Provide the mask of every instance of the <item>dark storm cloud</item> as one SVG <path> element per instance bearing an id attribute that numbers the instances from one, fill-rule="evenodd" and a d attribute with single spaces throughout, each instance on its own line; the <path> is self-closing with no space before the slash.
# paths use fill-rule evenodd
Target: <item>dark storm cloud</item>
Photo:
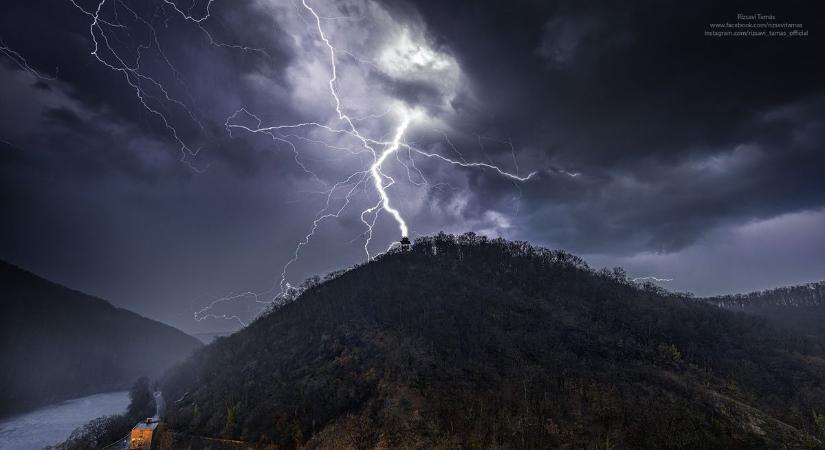
<path id="1" fill-rule="evenodd" d="M 457 126 L 511 133 L 520 146 L 537 148 L 551 161 L 559 161 L 583 174 L 577 181 L 548 176 L 524 187 L 532 237 L 557 245 L 588 251 L 632 251 L 641 247 L 670 251 L 689 245 L 701 234 L 722 224 L 821 206 L 825 197 L 825 186 L 818 172 L 823 163 L 823 102 L 825 63 L 814 55 L 825 52 L 823 39 L 771 40 L 706 39 L 701 35 L 709 22 L 735 21 L 736 13 L 750 10 L 770 11 L 782 20 L 802 22 L 812 30 L 823 24 L 810 3 L 785 6 L 752 3 L 724 6 L 646 2 L 629 4 L 565 2 L 533 4 L 492 3 L 483 7 L 453 1 L 442 8 L 420 8 L 432 29 L 451 49 L 483 98 L 485 108 L 473 116 L 461 116 Z"/>
<path id="2" fill-rule="evenodd" d="M 256 93 L 244 92 L 239 79 L 249 73 L 263 73 L 276 81 L 292 56 L 282 42 L 287 39 L 270 17 L 250 11 L 250 1 L 214 5 L 212 11 L 222 16 L 209 29 L 187 26 L 184 20 L 159 2 L 108 3 L 101 13 L 102 19 L 117 20 L 129 29 L 109 37 L 110 43 L 129 66 L 141 65 L 145 74 L 162 83 L 172 97 L 185 103 L 194 117 L 203 123 L 225 119 L 224 105 L 219 103 L 224 97 L 213 91 L 210 96 L 203 96 L 200 90 L 206 83 L 234 89 L 238 98 L 255 97 Z M 110 70 L 89 54 L 95 48 L 88 29 L 92 19 L 67 1 L 40 7 L 23 1 L 3 3 L 5 13 L 0 20 L 0 30 L 6 44 L 23 54 L 34 67 L 39 67 L 46 76 L 56 71 L 58 81 L 67 95 L 90 110 L 111 115 L 111 119 L 143 124 L 146 133 L 153 133 L 159 139 L 170 140 L 169 132 L 142 107 L 122 72 Z M 132 76 L 132 81 L 145 89 L 145 102 L 165 114 L 186 140 L 198 141 L 205 134 L 211 138 L 224 134 L 222 129 L 213 134 L 213 130 L 205 130 L 194 127 L 186 109 L 160 101 L 166 95 L 148 80 Z M 105 61 L 113 62 L 113 55 L 101 43 L 99 53 Z M 85 11 L 94 11 L 98 2 L 80 2 Z M 50 82 L 38 80 L 37 86 L 46 87 Z M 251 48 L 243 50 L 233 49 L 230 45 Z M 172 61 L 174 71 L 164 60 Z"/>
<path id="3" fill-rule="evenodd" d="M 46 111 L 44 115 L 48 118 L 49 122 L 54 125 L 79 134 L 88 134 L 94 130 L 89 124 L 84 121 L 75 113 L 71 110 L 65 107 L 58 107 Z"/>
<path id="4" fill-rule="evenodd" d="M 383 113 L 388 98 L 423 108 L 440 129 L 413 128 L 408 139 L 425 148 L 456 158 L 445 137 L 470 160 L 497 164 L 522 174 L 537 169 L 536 179 L 517 185 L 489 170 L 461 169 L 424 158 L 417 163 L 435 186 L 427 192 L 399 183 L 391 189 L 414 232 L 479 230 L 589 254 L 600 263 L 625 263 L 640 270 L 653 270 L 654 255 L 685 255 L 685 266 L 668 259 L 667 271 L 687 270 L 687 264 L 702 264 L 702 255 L 742 255 L 708 249 L 728 232 L 755 222 L 771 224 L 770 236 L 779 236 L 786 217 L 804 216 L 804 226 L 790 220 L 800 242 L 819 236 L 812 232 L 825 204 L 825 123 L 825 47 L 823 18 L 810 3 L 624 2 L 364 2 L 315 2 L 332 39 L 354 53 L 340 56 L 344 102 L 353 114 Z M 300 168 L 289 144 L 223 127 L 228 116 L 244 106 L 265 124 L 324 121 L 335 112 L 327 91 L 328 63 L 310 16 L 292 1 L 218 1 L 212 3 L 212 18 L 198 26 L 161 2 L 105 2 L 104 16 L 130 27 L 111 31 L 112 43 L 130 63 L 141 54 L 141 67 L 187 108 L 163 99 L 166 94 L 148 80 L 137 78 L 149 106 L 163 113 L 196 157 L 182 152 L 160 119 L 142 106 L 123 74 L 103 66 L 91 54 L 90 19 L 70 3 L 4 2 L 0 16 L 0 37 L 47 77 L 57 72 L 56 81 L 35 78 L 5 58 L 0 59 L 0 166 L 3 210 L 19 220 L 3 224 L 0 256 L 185 328 L 197 329 L 190 316 L 205 301 L 235 291 L 269 287 L 324 203 L 323 186 Z M 362 258 L 358 213 L 322 226 L 315 246 L 294 266 L 296 277 L 338 268 Z M 811 34 L 799 39 L 715 39 L 702 36 L 709 22 L 735 21 L 737 12 L 774 13 L 780 21 L 802 22 Z M 319 151 L 314 141 L 339 138 L 296 129 L 305 160 L 323 179 L 337 181 L 351 160 Z M 423 45 L 435 55 L 406 69 L 380 60 L 381 48 L 394 45 L 403 29 L 414 42 L 408 53 Z M 397 238 L 394 224 L 379 222 L 376 240 Z M 356 71 L 359 49 L 378 57 Z M 797 280 L 791 266 L 771 280 Z M 772 249 L 748 257 L 768 264 Z M 749 236 L 731 241 L 748 247 L 759 239 Z M 697 278 L 678 287 L 684 289 L 707 281 Z M 705 292 L 730 286 L 717 280 Z M 81 7 L 93 11 L 98 2 L 80 2 Z M 393 176 L 406 177 L 403 168 L 394 167 Z M 191 11 L 203 15 L 203 4 Z"/>

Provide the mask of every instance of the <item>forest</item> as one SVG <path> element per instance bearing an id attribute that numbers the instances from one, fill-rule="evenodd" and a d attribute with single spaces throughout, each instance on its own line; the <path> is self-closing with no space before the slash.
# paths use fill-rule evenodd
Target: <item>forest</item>
<path id="1" fill-rule="evenodd" d="M 373 261 L 305 284 L 305 289 L 236 334 L 218 339 L 166 374 L 161 385 L 170 406 L 165 419 L 174 435 L 245 441 L 256 448 L 718 448 L 820 448 L 825 435 L 825 361 L 821 342 L 775 327 L 765 319 L 629 280 L 621 269 L 594 271 L 575 255 L 472 234 L 457 236 L 443 234 L 417 239 L 410 252 L 392 251 Z"/>

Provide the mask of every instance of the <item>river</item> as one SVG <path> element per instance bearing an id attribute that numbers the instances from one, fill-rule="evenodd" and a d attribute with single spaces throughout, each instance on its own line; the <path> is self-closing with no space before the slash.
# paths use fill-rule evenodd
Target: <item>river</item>
<path id="1" fill-rule="evenodd" d="M 54 445 L 66 439 L 74 429 L 99 416 L 117 414 L 125 412 L 129 402 L 127 391 L 97 394 L 46 406 L 36 410 L 15 416 L 11 416 L 0 419 L 0 450 L 39 450 L 49 445 Z"/>

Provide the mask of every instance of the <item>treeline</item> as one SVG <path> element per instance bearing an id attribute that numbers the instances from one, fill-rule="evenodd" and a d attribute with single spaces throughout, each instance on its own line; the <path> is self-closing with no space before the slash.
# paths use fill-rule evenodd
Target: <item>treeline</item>
<path id="1" fill-rule="evenodd" d="M 232 336 L 220 338 L 166 375 L 161 386 L 170 405 L 166 419 L 171 430 L 181 435 L 245 441 L 258 448 L 659 448 L 816 448 L 825 436 L 822 413 L 825 406 L 825 358 L 807 339 L 777 331 L 765 321 L 627 280 L 623 270 L 593 271 L 576 255 L 470 234 L 459 236 L 441 235 L 417 239 L 410 252 L 393 251 L 357 268 L 306 284 L 301 294 Z"/>
<path id="2" fill-rule="evenodd" d="M 794 286 L 777 288 L 750 293 L 709 297 L 704 300 L 726 307 L 737 307 L 742 308 L 768 306 L 817 307 L 825 306 L 825 281 Z"/>

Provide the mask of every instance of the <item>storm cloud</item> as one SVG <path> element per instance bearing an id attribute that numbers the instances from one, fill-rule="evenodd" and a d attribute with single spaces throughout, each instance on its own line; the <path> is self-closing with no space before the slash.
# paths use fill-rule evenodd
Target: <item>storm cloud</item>
<path id="1" fill-rule="evenodd" d="M 412 234 L 474 231 L 579 253 L 596 266 L 624 265 L 632 275 L 674 278 L 666 287 L 709 295 L 825 279 L 820 252 L 801 250 L 821 247 L 825 225 L 825 40 L 818 36 L 825 27 L 813 3 L 634 2 L 438 2 L 349 0 L 340 2 L 310 1 L 337 53 L 337 85 L 345 110 L 373 140 L 388 140 L 397 124 L 397 111 L 416 111 L 421 117 L 403 138 L 411 145 L 458 160 L 491 163 L 523 176 L 536 170 L 536 176 L 521 184 L 485 168 L 464 168 L 403 151 L 386 169 L 398 182 L 390 188 L 393 203 L 406 218 Z M 106 1 L 100 11 L 106 35 L 91 27 L 98 2 L 30 2 L 4 2 L 0 30 L 3 45 L 24 57 L 35 74 L 7 55 L 0 55 L 0 194 L 5 218 L 0 235 L 0 258 L 192 332 L 238 326 L 233 320 L 195 322 L 192 315 L 214 299 L 235 293 L 270 291 L 325 203 L 324 191 L 368 162 L 351 135 L 303 126 L 278 137 L 226 127 L 234 123 L 249 127 L 316 122 L 341 130 L 329 88 L 329 55 L 305 7 L 290 0 L 220 1 L 173 6 L 163 1 Z M 365 235 L 359 212 L 375 203 L 375 193 L 364 189 L 341 218 L 324 222 L 287 274 L 291 282 L 363 261 Z M 810 36 L 784 39 L 728 39 L 703 36 L 708 23 L 734 21 L 737 13 L 759 10 L 785 21 L 803 23 Z M 380 214 L 372 244 L 377 252 L 399 237 L 388 214 Z"/>

